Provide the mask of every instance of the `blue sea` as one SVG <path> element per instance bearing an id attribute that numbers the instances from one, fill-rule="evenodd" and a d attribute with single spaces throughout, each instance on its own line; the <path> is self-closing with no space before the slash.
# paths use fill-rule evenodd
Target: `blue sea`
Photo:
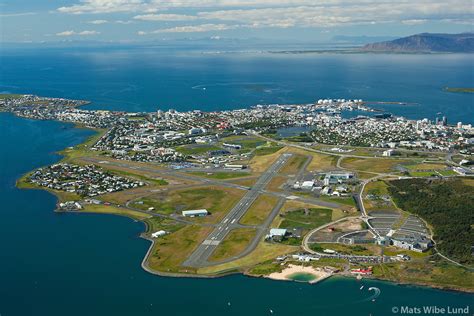
<path id="1" fill-rule="evenodd" d="M 331 54 L 327 53 L 283 54 L 259 52 L 223 53 L 215 51 L 146 47 L 131 48 L 35 49 L 26 50 L 8 49 L 1 51 L 1 64 L 0 91 L 38 94 L 48 96 L 85 99 L 94 103 L 86 108 L 134 111 L 153 111 L 172 108 L 179 110 L 213 110 L 242 108 L 258 104 L 287 103 L 305 103 L 324 98 L 362 99 L 368 101 L 405 102 L 410 105 L 394 105 L 376 106 L 387 111 L 412 118 L 435 118 L 437 114 L 446 116 L 451 123 L 460 121 L 474 123 L 474 94 L 451 93 L 444 91 L 444 87 L 472 87 L 474 80 L 474 54 L 407 55 L 397 54 Z"/>
<path id="2" fill-rule="evenodd" d="M 144 226 L 127 218 L 107 215 L 54 214 L 55 197 L 42 190 L 18 190 L 14 182 L 24 173 L 35 168 L 56 162 L 61 158 L 56 152 L 66 147 L 81 143 L 92 133 L 88 130 L 77 129 L 66 123 L 21 119 L 7 113 L 0 114 L 0 311 L 1 316 L 21 315 L 270 315 L 272 310 L 275 315 L 391 315 L 403 306 L 420 307 L 426 305 L 461 307 L 470 306 L 470 315 L 474 310 L 473 295 L 412 286 L 402 286 L 386 282 L 333 278 L 316 285 L 293 282 L 281 282 L 236 275 L 214 279 L 167 278 L 152 275 L 142 270 L 140 263 L 150 243 L 138 237 Z M 359 98 L 372 101 L 398 101 L 414 103 L 406 106 L 385 105 L 387 111 L 413 118 L 434 118 L 439 111 L 452 122 L 460 121 L 474 123 L 473 95 L 443 92 L 443 87 L 473 87 L 473 57 L 469 55 L 385 55 L 232 53 L 219 54 L 203 51 L 161 50 L 149 48 L 73 49 L 2 50 L 0 58 L 0 91 L 92 100 L 86 108 L 134 111 L 152 111 L 171 108 L 182 110 L 196 109 L 207 110 L 240 108 L 260 103 L 305 103 L 321 98 Z M 381 289 L 380 296 L 373 302 L 373 292 L 367 290 L 371 285 Z"/>

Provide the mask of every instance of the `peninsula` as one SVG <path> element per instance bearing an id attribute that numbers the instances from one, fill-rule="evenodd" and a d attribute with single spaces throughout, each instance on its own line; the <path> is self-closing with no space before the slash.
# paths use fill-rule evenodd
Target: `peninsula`
<path id="1" fill-rule="evenodd" d="M 23 95 L 0 95 L 0 111 L 31 119 L 60 121 L 95 130 L 96 134 L 82 144 L 62 151 L 63 159 L 58 163 L 31 171 L 17 181 L 18 188 L 46 189 L 58 197 L 57 212 L 100 213 L 126 216 L 146 223 L 146 231 L 141 235 L 152 243 L 142 263 L 144 270 L 164 276 L 213 277 L 236 273 L 290 280 L 315 282 L 334 275 L 372 278 L 474 292 L 474 260 L 471 254 L 474 233 L 469 223 L 474 223 L 473 128 L 471 124 L 448 125 L 447 118 L 412 120 L 377 111 L 362 100 L 323 99 L 307 104 L 259 105 L 246 109 L 216 112 L 161 110 L 151 113 L 132 113 L 81 109 L 86 101 Z M 363 110 L 367 115 L 348 119 L 342 118 L 341 112 Z"/>

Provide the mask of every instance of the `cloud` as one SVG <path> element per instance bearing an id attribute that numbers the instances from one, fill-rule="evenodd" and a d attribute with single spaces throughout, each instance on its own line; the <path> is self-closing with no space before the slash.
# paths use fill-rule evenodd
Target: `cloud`
<path id="1" fill-rule="evenodd" d="M 134 23 L 133 21 L 129 20 L 116 20 L 115 23 L 119 24 L 126 25 Z"/>
<path id="2" fill-rule="evenodd" d="M 152 34 L 171 33 L 189 33 L 200 32 L 221 31 L 228 30 L 238 28 L 238 25 L 216 24 L 200 24 L 202 25 L 183 26 L 179 26 L 171 28 L 161 29 L 155 30 L 150 32 L 140 31 L 137 33 L 140 35 Z"/>
<path id="3" fill-rule="evenodd" d="M 134 21 L 178 22 L 200 21 L 202 25 L 220 25 L 222 30 L 234 28 L 238 25 L 243 28 L 276 28 L 309 27 L 322 28 L 357 25 L 372 25 L 388 23 L 402 23 L 408 25 L 415 25 L 435 21 L 457 21 L 452 23 L 464 23 L 472 21 L 474 13 L 474 7 L 471 1 L 461 0 L 388 0 L 383 1 L 371 0 L 82 0 L 75 4 L 57 9 L 59 12 L 73 14 L 114 13 L 118 12 L 135 14 Z M 200 33 L 200 26 L 179 25 L 174 28 L 166 29 L 169 33 L 195 29 Z M 187 14 L 180 14 L 172 13 L 173 9 L 181 11 L 186 10 Z M 158 14 L 158 12 L 167 10 L 167 14 Z"/>
<path id="4" fill-rule="evenodd" d="M 314 4 L 314 0 L 80 0 L 79 3 L 58 8 L 57 11 L 64 13 L 74 14 L 99 13 L 134 12 L 145 12 L 149 13 L 176 8 L 197 8 L 242 7 L 280 6 L 309 5 Z M 340 2 L 340 0 L 322 0 L 323 3 L 329 3 Z M 358 0 L 367 2 L 370 0 Z"/>
<path id="5" fill-rule="evenodd" d="M 402 20 L 401 23 L 407 25 L 418 25 L 426 23 L 428 21 L 425 19 L 413 19 L 409 20 Z"/>
<path id="6" fill-rule="evenodd" d="M 90 13 L 94 14 L 101 13 L 132 12 L 135 12 L 141 10 L 146 10 L 149 5 L 141 0 L 82 0 L 79 4 L 75 4 L 71 6 L 66 6 L 58 8 L 57 11 L 62 13 L 77 14 L 83 14 Z"/>
<path id="7" fill-rule="evenodd" d="M 198 19 L 200 17 L 190 15 L 172 14 L 148 14 L 144 15 L 138 15 L 133 18 L 137 20 L 150 21 L 189 21 Z"/>
<path id="8" fill-rule="evenodd" d="M 106 20 L 92 20 L 94 21 L 89 21 L 86 23 L 97 25 L 108 23 L 108 21 Z"/>
<path id="9" fill-rule="evenodd" d="M 56 32 L 56 36 L 66 37 L 71 36 L 85 36 L 98 35 L 101 33 L 96 31 L 90 30 L 92 31 L 87 30 L 78 32 L 71 30 L 67 30 L 69 31 L 65 31 L 57 33 Z"/>
<path id="10" fill-rule="evenodd" d="M 469 12 L 474 13 L 474 8 L 465 1 L 453 0 L 444 2 L 428 1 L 422 1 L 413 2 L 402 1 L 384 2 L 375 2 L 371 5 L 357 2 L 336 5 L 323 6 L 319 5 L 309 6 L 281 7 L 219 10 L 196 13 L 200 18 L 208 20 L 230 21 L 248 25 L 256 28 L 261 27 L 277 27 L 281 28 L 292 27 L 332 27 L 344 25 L 377 24 L 381 23 L 406 21 L 410 23 L 418 23 L 429 20 L 438 20 L 444 16 L 468 17 Z"/>
<path id="11" fill-rule="evenodd" d="M 5 17 L 13 17 L 26 16 L 35 15 L 38 13 L 34 12 L 22 12 L 20 13 L 12 13 L 0 14 L 0 17 L 4 18 Z"/>

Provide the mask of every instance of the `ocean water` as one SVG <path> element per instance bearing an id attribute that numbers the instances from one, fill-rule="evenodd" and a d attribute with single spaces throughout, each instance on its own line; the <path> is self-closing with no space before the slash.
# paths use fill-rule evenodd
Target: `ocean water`
<path id="1" fill-rule="evenodd" d="M 140 263 L 150 243 L 138 237 L 144 228 L 142 224 L 127 218 L 107 215 L 59 214 L 53 212 L 55 197 L 43 190 L 18 190 L 14 183 L 23 173 L 60 160 L 55 151 L 83 142 L 92 132 L 58 122 L 26 120 L 7 113 L 0 113 L 0 306 L 0 315 L 242 315 L 279 315 L 391 315 L 393 307 L 430 305 L 458 307 L 470 306 L 470 313 L 474 310 L 472 295 L 412 286 L 401 286 L 385 282 L 333 278 L 316 285 L 252 278 L 236 275 L 215 279 L 168 278 L 152 275 L 142 270 Z M 393 100 L 419 102 L 418 110 L 424 113 L 440 112 L 421 105 L 433 102 L 451 117 L 459 110 L 472 114 L 472 96 L 452 94 L 448 97 L 437 89 L 448 82 L 455 82 L 454 86 L 465 86 L 473 82 L 465 67 L 473 58 L 466 56 L 434 56 L 426 72 L 441 74 L 447 72 L 441 79 L 427 74 L 414 86 L 407 85 L 405 94 L 397 89 L 404 86 L 392 77 L 394 73 L 412 73 L 423 60 L 422 56 L 373 56 L 373 62 L 366 56 L 322 55 L 316 63 L 310 56 L 211 56 L 186 52 L 173 57 L 149 52 L 99 51 L 73 52 L 69 51 L 46 51 L 33 54 L 29 52 L 6 53 L 1 56 L 1 90 L 93 100 L 91 107 L 139 111 L 170 107 L 184 110 L 193 108 L 210 109 L 241 107 L 258 102 L 308 102 L 317 96 Z M 361 78 L 368 78 L 369 69 L 378 70 L 379 80 L 372 79 L 370 85 L 378 88 L 362 88 Z M 367 291 L 370 286 L 380 288 L 380 294 L 373 303 L 374 291 Z M 452 98 L 459 100 L 447 106 L 442 104 Z M 311 72 L 308 64 L 319 65 Z M 407 58 L 408 65 L 403 66 L 402 57 Z M 389 83 L 381 83 L 379 79 L 386 77 Z M 319 81 L 323 76 L 324 72 L 330 79 Z M 385 65 L 391 60 L 399 66 Z M 469 115 L 459 115 L 466 122 Z M 413 83 L 413 75 L 405 79 Z M 334 66 L 342 62 L 346 67 Z M 297 76 L 297 65 L 302 77 Z"/>
<path id="2" fill-rule="evenodd" d="M 90 49 L 48 49 L 26 50 L 5 49 L 1 52 L 0 69 L 0 91 L 31 93 L 50 96 L 86 99 L 94 103 L 86 108 L 134 111 L 152 111 L 172 108 L 180 110 L 202 109 L 211 110 L 241 108 L 257 104 L 286 103 L 307 103 L 322 98 L 355 98 L 370 101 L 407 102 L 411 105 L 385 105 L 376 107 L 412 118 L 434 118 L 439 113 L 447 116 L 450 122 L 460 121 L 474 123 L 474 95 L 442 91 L 444 87 L 471 87 L 474 80 L 474 55 L 451 54 L 433 55 L 335 54 L 212 53 L 212 51 L 144 48 L 112 49 Z"/>

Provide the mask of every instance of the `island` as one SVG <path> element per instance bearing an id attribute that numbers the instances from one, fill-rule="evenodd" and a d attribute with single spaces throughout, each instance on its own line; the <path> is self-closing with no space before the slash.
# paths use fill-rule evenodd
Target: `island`
<path id="1" fill-rule="evenodd" d="M 258 105 L 245 109 L 209 112 L 196 110 L 184 112 L 173 110 L 135 113 L 82 109 L 88 101 L 15 94 L 0 95 L 0 110 L 28 119 L 55 120 L 94 130 L 95 134 L 82 144 L 62 150 L 62 161 L 30 171 L 17 181 L 18 188 L 46 190 L 58 196 L 57 212 L 74 213 L 96 213 L 126 216 L 146 224 L 146 230 L 140 235 L 151 243 L 142 263 L 144 269 L 153 274 L 178 277 L 216 277 L 237 273 L 282 280 L 317 282 L 332 276 L 371 278 L 470 292 L 474 292 L 474 259 L 472 255 L 474 214 L 473 141 L 474 130 L 471 124 L 448 125 L 447 118 L 412 120 L 375 110 L 362 100 L 322 99 L 308 104 Z M 365 116 L 342 118 L 340 113 L 355 110 L 366 112 Z"/>
<path id="2" fill-rule="evenodd" d="M 445 91 L 449 92 L 458 93 L 474 93 L 474 88 L 459 88 L 447 87 L 446 86 Z"/>

